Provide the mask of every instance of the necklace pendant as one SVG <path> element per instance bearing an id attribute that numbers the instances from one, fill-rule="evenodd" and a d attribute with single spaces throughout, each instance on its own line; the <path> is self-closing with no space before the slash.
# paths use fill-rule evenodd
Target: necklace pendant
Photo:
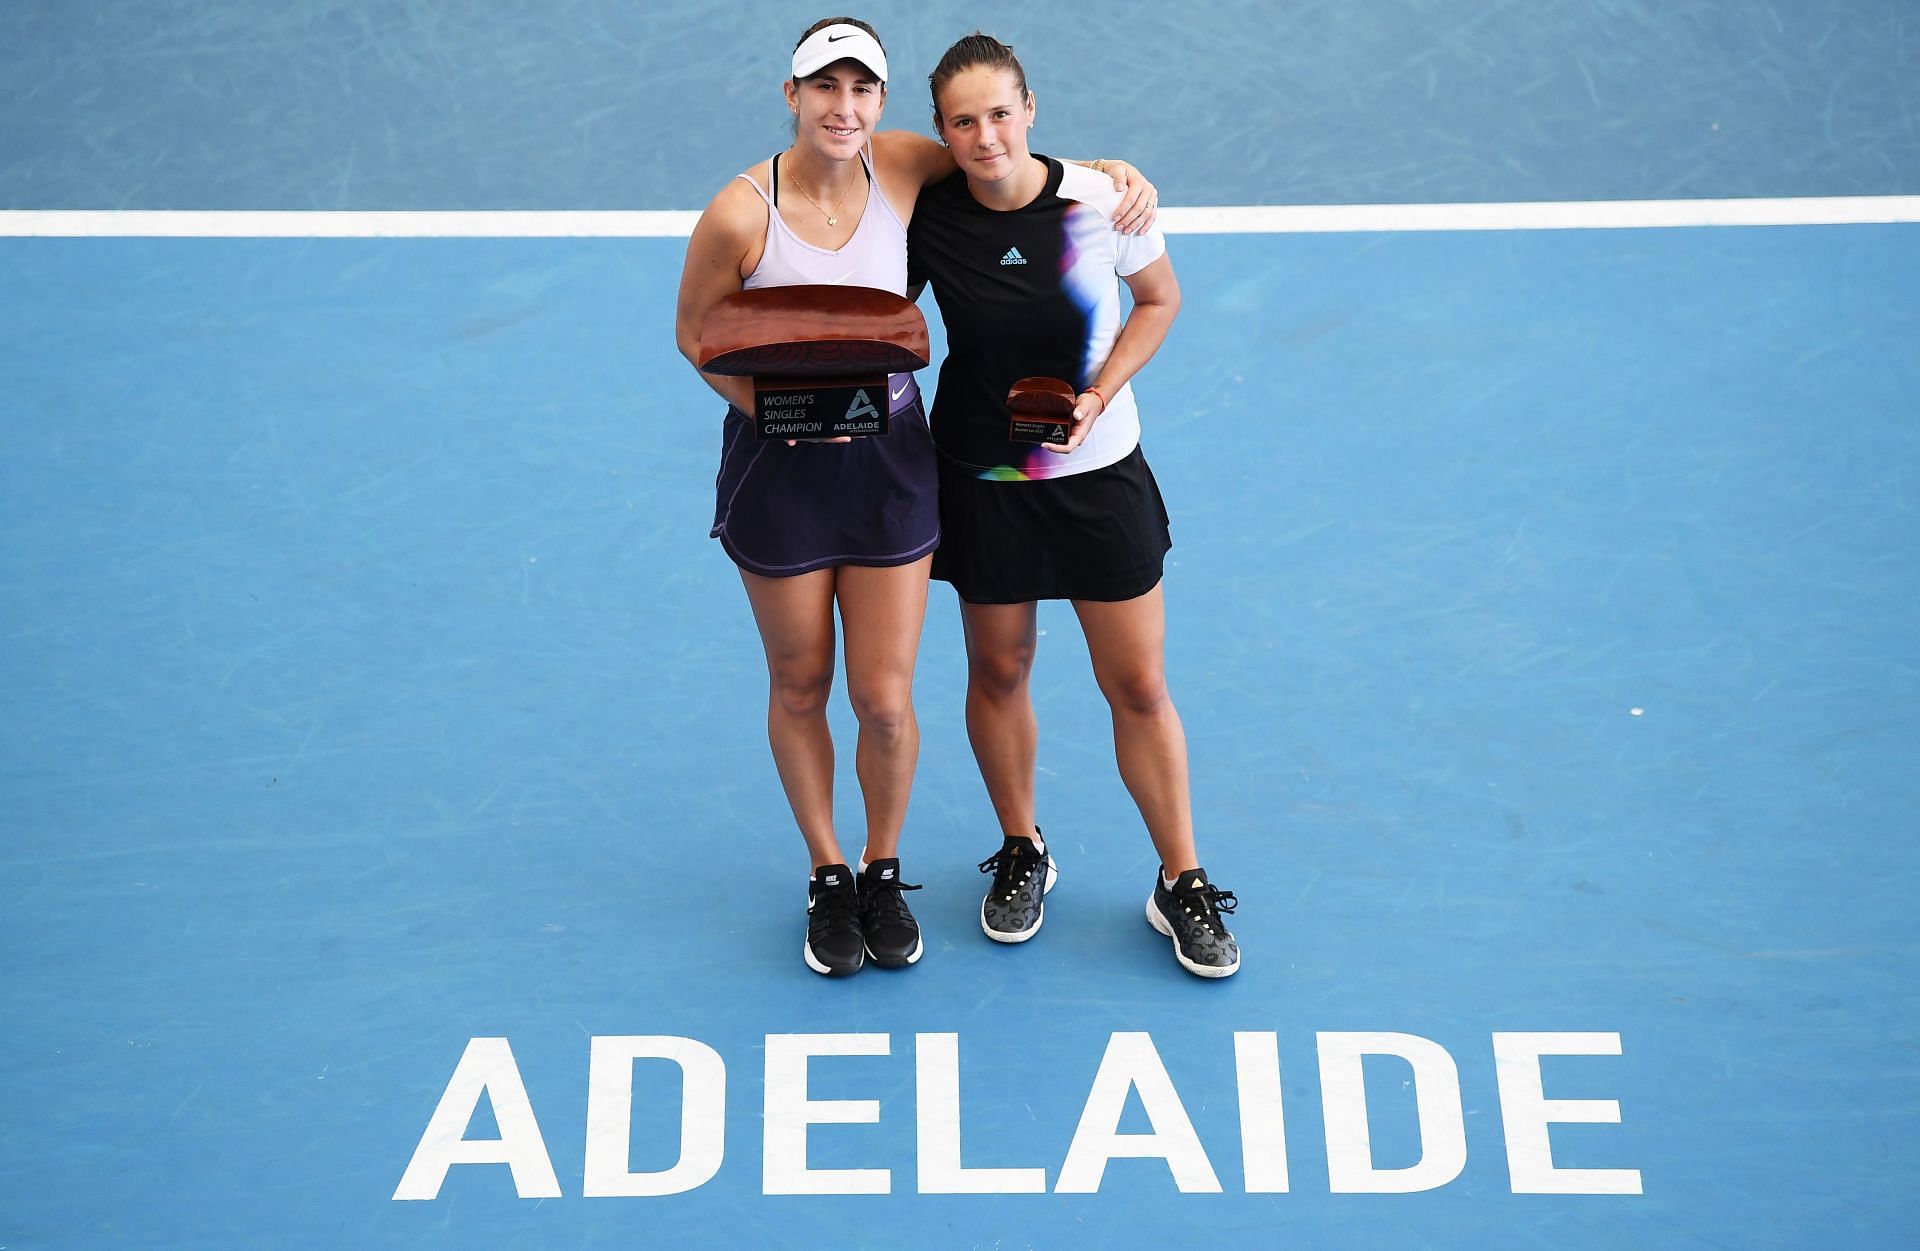
<path id="1" fill-rule="evenodd" d="M 837 217 L 833 216 L 828 216 L 826 220 L 829 227 L 833 228 L 837 227 Z"/>

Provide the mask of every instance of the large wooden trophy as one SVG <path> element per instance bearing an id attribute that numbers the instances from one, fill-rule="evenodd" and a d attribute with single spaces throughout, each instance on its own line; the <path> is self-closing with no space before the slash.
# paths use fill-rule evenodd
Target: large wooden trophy
<path id="1" fill-rule="evenodd" d="M 754 388 L 756 433 L 763 438 L 816 440 L 886 434 L 889 414 L 888 374 L 910 372 L 928 365 L 928 327 L 917 307 L 899 295 L 875 288 L 827 285 L 796 285 L 751 289 L 728 294 L 711 308 L 701 332 L 699 369 L 712 374 L 750 377 Z"/>

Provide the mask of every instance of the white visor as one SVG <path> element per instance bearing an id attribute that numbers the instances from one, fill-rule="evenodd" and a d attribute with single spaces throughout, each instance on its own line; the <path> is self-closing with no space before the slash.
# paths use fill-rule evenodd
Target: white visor
<path id="1" fill-rule="evenodd" d="M 848 24 L 841 23 L 825 27 L 808 37 L 794 52 L 792 63 L 792 77 L 803 80 L 839 60 L 852 59 L 867 67 L 883 85 L 887 82 L 888 70 L 885 55 L 878 41 L 864 30 Z"/>

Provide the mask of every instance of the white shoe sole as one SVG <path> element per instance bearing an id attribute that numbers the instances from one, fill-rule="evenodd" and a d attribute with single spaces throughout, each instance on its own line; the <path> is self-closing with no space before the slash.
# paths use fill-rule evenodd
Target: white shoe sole
<path id="1" fill-rule="evenodd" d="M 1171 941 L 1176 958 L 1182 967 L 1191 973 L 1204 978 L 1223 978 L 1235 974 L 1239 967 L 1239 958 L 1230 966 L 1211 966 L 1198 964 L 1185 956 L 1170 926 L 1156 906 L 1154 895 L 1150 892 L 1145 909 L 1146 917 L 1152 927 Z"/>
<path id="2" fill-rule="evenodd" d="M 986 917 L 986 899 L 982 901 L 980 918 L 982 930 L 993 941 L 1008 944 L 1024 943 L 1038 933 L 1044 921 L 1044 897 L 1055 885 L 1058 875 L 1056 867 L 1049 853 L 1046 860 L 1047 874 L 1042 891 L 1043 900 L 1041 914 L 1032 927 L 1022 932 L 1002 932 L 991 928 Z"/>
<path id="3" fill-rule="evenodd" d="M 861 964 L 856 964 L 853 968 L 844 970 L 834 970 L 822 964 L 813 956 L 810 945 L 803 938 L 803 958 L 810 969 L 819 974 L 830 977 L 850 976 L 859 971 Z M 864 951 L 862 962 L 864 964 Z"/>
<path id="4" fill-rule="evenodd" d="M 905 967 L 916 963 L 924 953 L 924 946 L 923 937 L 916 939 L 916 945 L 912 952 L 907 956 L 903 964 L 899 966 L 889 966 L 882 962 L 873 952 L 870 946 L 866 948 L 866 958 L 874 963 L 878 967 Z"/>

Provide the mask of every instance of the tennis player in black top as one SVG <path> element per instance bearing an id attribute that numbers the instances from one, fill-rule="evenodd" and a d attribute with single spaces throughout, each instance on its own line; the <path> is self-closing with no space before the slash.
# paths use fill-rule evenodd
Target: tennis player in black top
<path id="1" fill-rule="evenodd" d="M 1118 766 L 1161 858 L 1146 918 L 1171 940 L 1180 965 L 1201 977 L 1228 977 L 1240 966 L 1237 942 L 1220 919 L 1237 901 L 1210 883 L 1195 853 L 1184 732 L 1165 683 L 1162 566 L 1170 541 L 1162 498 L 1139 446 L 1140 420 L 1129 380 L 1159 348 L 1179 307 L 1179 288 L 1160 232 L 1124 235 L 1112 223 L 1117 200 L 1107 177 L 1027 150 L 1036 103 L 1010 47 L 978 33 L 952 45 L 931 77 L 936 126 L 959 171 L 924 190 L 909 230 L 909 287 L 930 281 L 949 336 L 930 425 L 939 454 L 941 546 L 935 553 L 932 576 L 953 583 L 961 601 L 970 668 L 966 712 L 970 740 L 1001 826 L 1004 845 L 981 866 L 995 876 L 980 913 L 983 930 L 997 942 L 1024 942 L 1038 932 L 1057 869 L 1035 822 L 1036 721 L 1028 684 L 1036 647 L 1036 601 L 1067 598 L 1081 621 L 1100 687 L 1110 706 Z M 1007 395 L 1014 381 L 1034 374 L 1064 379 L 1077 394 L 1065 443 L 1036 445 L 1011 441 Z M 1122 319 L 1119 282 L 1130 288 L 1134 308 Z"/>

